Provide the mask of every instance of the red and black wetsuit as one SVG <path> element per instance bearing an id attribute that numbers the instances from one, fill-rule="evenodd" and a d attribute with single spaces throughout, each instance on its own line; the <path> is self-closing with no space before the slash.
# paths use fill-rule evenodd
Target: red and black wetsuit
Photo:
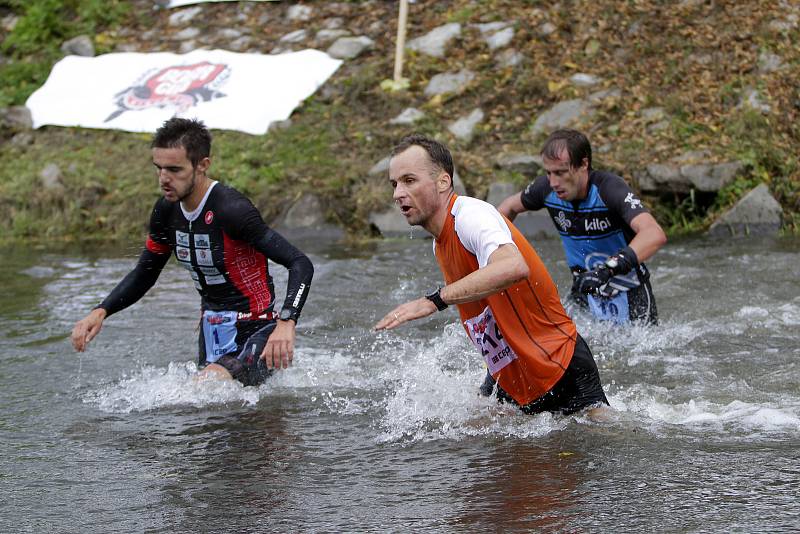
<path id="1" fill-rule="evenodd" d="M 268 269 L 268 259 L 287 267 L 289 272 L 287 292 L 283 307 L 292 310 L 292 318 L 297 320 L 307 296 L 313 274 L 313 265 L 303 253 L 265 224 L 259 212 L 247 198 L 233 188 L 214 182 L 195 211 L 187 213 L 179 202 L 170 202 L 163 198 L 157 201 L 152 212 L 146 245 L 135 268 L 118 284 L 100 306 L 110 315 L 135 303 L 153 286 L 172 252 L 180 265 L 188 270 L 201 297 L 202 311 L 237 312 L 239 320 L 274 320 L 274 288 Z M 201 347 L 200 364 L 205 364 L 206 356 Z"/>

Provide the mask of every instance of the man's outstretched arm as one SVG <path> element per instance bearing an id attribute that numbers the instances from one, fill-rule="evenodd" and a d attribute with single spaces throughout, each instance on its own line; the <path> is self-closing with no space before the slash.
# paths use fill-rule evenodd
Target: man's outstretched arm
<path id="1" fill-rule="evenodd" d="M 529 276 L 529 268 L 522 255 L 515 245 L 508 243 L 500 246 L 490 255 L 486 266 L 475 271 L 457 281 L 442 288 L 440 295 L 445 304 L 458 304 L 475 301 L 499 292 L 509 287 L 515 283 Z M 392 329 L 406 322 L 428 316 L 437 311 L 436 305 L 429 298 L 424 297 L 403 304 L 392 310 L 374 326 L 374 330 Z"/>

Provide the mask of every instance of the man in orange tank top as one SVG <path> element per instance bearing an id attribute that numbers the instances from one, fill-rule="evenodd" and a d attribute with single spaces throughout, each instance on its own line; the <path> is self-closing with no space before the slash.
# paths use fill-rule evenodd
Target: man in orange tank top
<path id="1" fill-rule="evenodd" d="M 582 409 L 608 403 L 602 388 L 597 367 L 591 352 L 562 306 L 555 284 L 533 248 L 517 229 L 492 206 L 480 200 L 455 194 L 453 187 L 453 162 L 448 147 L 424 136 L 414 135 L 402 139 L 392 152 L 388 178 L 394 190 L 393 198 L 410 225 L 419 225 L 434 236 L 434 253 L 447 284 L 424 297 L 399 305 L 375 325 L 376 330 L 391 329 L 409 321 L 427 316 L 452 304 L 457 306 L 466 332 L 483 356 L 489 372 L 497 383 L 497 399 L 516 403 L 527 413 L 550 412 L 573 413 Z"/>

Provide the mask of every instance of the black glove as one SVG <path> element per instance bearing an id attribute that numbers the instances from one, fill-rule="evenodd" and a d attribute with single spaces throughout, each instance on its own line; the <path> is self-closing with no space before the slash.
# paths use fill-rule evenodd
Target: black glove
<path id="1" fill-rule="evenodd" d="M 605 265 L 609 270 L 612 276 L 626 273 L 637 267 L 639 264 L 638 258 L 632 248 L 628 246 L 618 251 L 615 255 L 611 256 L 606 260 Z"/>
<path id="2" fill-rule="evenodd" d="M 579 293 L 586 294 L 597 294 L 599 289 L 606 284 L 612 275 L 611 270 L 604 264 L 593 270 L 581 272 L 576 278 L 574 286 Z"/>

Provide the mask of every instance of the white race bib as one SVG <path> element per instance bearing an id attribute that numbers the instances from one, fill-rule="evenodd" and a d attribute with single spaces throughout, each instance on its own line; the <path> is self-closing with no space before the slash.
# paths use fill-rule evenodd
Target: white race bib
<path id="1" fill-rule="evenodd" d="M 488 305 L 481 314 L 465 321 L 470 338 L 485 359 L 490 374 L 494 375 L 517 358 L 517 356 L 506 342 Z"/>

